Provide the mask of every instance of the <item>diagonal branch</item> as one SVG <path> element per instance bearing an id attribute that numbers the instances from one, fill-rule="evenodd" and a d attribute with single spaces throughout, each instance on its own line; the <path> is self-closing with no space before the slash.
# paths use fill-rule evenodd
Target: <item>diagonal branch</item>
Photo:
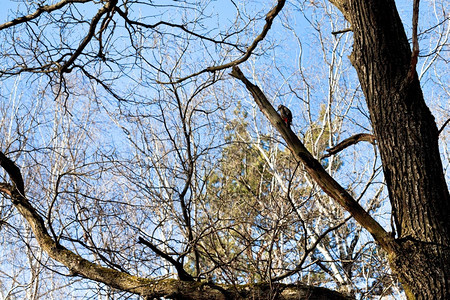
<path id="1" fill-rule="evenodd" d="M 67 267 L 72 275 L 76 275 L 103 283 L 111 287 L 143 296 L 151 299 L 164 297 L 169 298 L 173 298 L 180 295 L 185 295 L 185 299 L 199 299 L 199 293 L 204 293 L 206 299 L 225 299 L 222 291 L 214 287 L 207 290 L 203 288 L 201 283 L 181 281 L 171 279 L 161 280 L 154 280 L 135 276 L 90 262 L 79 255 L 71 251 L 55 241 L 49 234 L 47 230 L 43 219 L 23 194 L 23 179 L 17 166 L 0 151 L 0 160 L 1 165 L 8 174 L 14 183 L 22 182 L 22 187 L 16 187 L 7 183 L 0 183 L 0 192 L 10 197 L 14 205 L 21 215 L 26 219 L 32 230 L 40 247 L 52 258 Z"/>
<path id="2" fill-rule="evenodd" d="M 384 250 L 395 250 L 394 240 L 383 228 L 377 221 L 373 219 L 347 191 L 327 173 L 318 160 L 314 158 L 299 139 L 295 133 L 286 125 L 262 92 L 259 87 L 253 84 L 247 79 L 239 68 L 234 66 L 230 75 L 243 82 L 246 87 L 251 93 L 255 101 L 261 110 L 272 124 L 279 132 L 286 142 L 294 157 L 303 163 L 308 174 L 312 177 L 325 193 L 341 205 L 344 209 L 348 211 L 357 222 L 366 229 L 381 246 Z"/>
<path id="3" fill-rule="evenodd" d="M 24 188 L 24 183 L 20 170 L 14 162 L 10 159 L 2 152 L 0 150 L 0 166 L 6 171 L 18 192 L 22 195 L 24 196 L 25 195 Z"/>
<path id="4" fill-rule="evenodd" d="M 1 192 L 11 197 L 13 203 L 16 208 L 29 224 L 41 248 L 52 258 L 66 266 L 72 274 L 77 274 L 90 279 L 102 282 L 112 287 L 138 294 L 145 295 L 151 282 L 153 281 L 136 277 L 113 269 L 107 268 L 91 262 L 85 259 L 64 247 L 55 241 L 49 234 L 47 230 L 43 219 L 23 194 L 23 187 L 19 189 L 6 183 L 0 183 L 0 192 Z M 9 175 L 13 182 L 17 185 L 17 182 L 22 182 L 23 186 L 23 179 L 17 166 L 8 158 L 1 151 L 1 165 Z"/>
<path id="5" fill-rule="evenodd" d="M 75 51 L 71 56 L 64 64 L 60 69 L 60 73 L 70 72 L 70 67 L 81 54 L 93 37 L 95 33 L 95 30 L 102 16 L 106 14 L 111 12 L 117 4 L 118 0 L 109 0 L 105 4 L 97 13 L 93 18 L 90 25 L 88 33 Z"/>
<path id="6" fill-rule="evenodd" d="M 443 130 L 444 130 L 447 125 L 447 123 L 448 125 L 450 121 L 450 117 L 449 119 L 447 119 L 438 131 L 438 137 Z"/>
<path id="7" fill-rule="evenodd" d="M 169 255 L 159 249 L 159 248 L 148 241 L 141 237 L 138 238 L 138 243 L 140 243 L 148 247 L 156 254 L 166 260 L 173 265 L 176 269 L 180 280 L 185 281 L 194 281 L 194 278 L 188 273 L 184 270 L 183 265 L 179 262 L 177 261 Z"/>

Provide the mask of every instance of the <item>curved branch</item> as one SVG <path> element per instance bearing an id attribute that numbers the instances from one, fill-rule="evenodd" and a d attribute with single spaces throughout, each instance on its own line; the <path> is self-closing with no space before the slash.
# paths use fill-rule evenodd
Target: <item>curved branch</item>
<path id="1" fill-rule="evenodd" d="M 444 129 L 447 125 L 447 123 L 448 125 L 450 121 L 450 117 L 449 119 L 447 119 L 438 131 L 438 137 L 440 134 Z"/>
<path id="2" fill-rule="evenodd" d="M 79 275 L 97 281 L 102 282 L 112 287 L 137 294 L 144 295 L 148 293 L 148 288 L 155 285 L 155 281 L 150 280 L 133 276 L 113 269 L 107 268 L 91 262 L 85 259 L 64 247 L 55 241 L 49 234 L 45 226 L 44 221 L 27 199 L 20 194 L 9 185 L 4 183 L 0 185 L 0 190 L 10 196 L 13 200 L 14 205 L 20 213 L 28 222 L 41 248 L 52 258 L 61 263 L 68 268 L 72 275 Z"/>
<path id="3" fill-rule="evenodd" d="M 32 230 L 40 247 L 52 258 L 67 267 L 73 276 L 79 276 L 103 283 L 111 287 L 142 296 L 146 299 L 163 298 L 170 299 L 203 300 L 201 299 L 216 300 L 253 299 L 270 299 L 271 292 L 275 290 L 280 297 L 287 300 L 302 299 L 351 299 L 341 294 L 324 288 L 308 286 L 303 284 L 273 284 L 269 285 L 265 283 L 251 285 L 251 289 L 248 285 L 217 285 L 210 283 L 169 279 L 154 280 L 135 276 L 94 263 L 87 260 L 56 242 L 48 233 L 43 219 L 19 190 L 15 186 L 5 183 L 0 183 L 0 192 L 10 196 L 14 205 L 21 215 L 26 219 Z M 17 182 L 23 182 L 19 168 L 0 151 L 1 165 L 9 175 Z"/>
<path id="4" fill-rule="evenodd" d="M 231 67 L 236 66 L 249 59 L 253 52 L 256 48 L 259 43 L 265 38 L 273 23 L 273 21 L 282 9 L 285 3 L 285 0 L 278 0 L 277 5 L 270 10 L 267 14 L 265 18 L 266 22 L 261 33 L 256 37 L 243 56 L 240 58 L 225 64 L 221 65 L 208 67 L 200 71 L 179 79 L 175 81 L 169 83 L 179 83 L 193 77 L 195 77 L 206 72 L 214 72 L 226 69 Z M 159 83 L 163 83 L 165 82 L 161 82 Z"/>
<path id="5" fill-rule="evenodd" d="M 16 208 L 29 224 L 41 248 L 52 258 L 66 266 L 73 275 L 78 275 L 100 282 L 102 282 L 114 288 L 145 296 L 160 297 L 169 295 L 174 293 L 173 288 L 173 284 L 169 285 L 163 281 L 152 280 L 138 277 L 93 263 L 85 259 L 56 242 L 49 234 L 42 218 L 24 195 L 23 180 L 20 170 L 10 159 L 0 152 L 0 164 L 14 182 L 15 186 L 5 183 L 0 183 L 0 191 L 11 197 L 13 203 Z"/>
<path id="6" fill-rule="evenodd" d="M 346 28 L 341 30 L 331 32 L 331 34 L 336 35 L 348 32 L 353 31 L 351 27 L 348 27 L 350 28 Z"/>
<path id="7" fill-rule="evenodd" d="M 373 145 L 375 145 L 375 143 L 376 139 L 374 135 L 365 133 L 361 133 L 352 136 L 344 140 L 335 146 L 331 148 L 326 150 L 328 153 L 322 156 L 321 159 L 323 159 L 335 154 L 341 151 L 350 146 L 360 142 L 363 141 L 369 142 Z"/>
<path id="8" fill-rule="evenodd" d="M 92 1 L 90 0 L 63 0 L 59 2 L 52 5 L 47 5 L 39 7 L 36 11 L 32 13 L 25 16 L 19 17 L 11 21 L 1 24 L 0 25 L 0 30 L 1 30 L 23 23 L 25 23 L 31 20 L 38 18 L 41 14 L 45 12 L 50 13 L 63 7 L 68 4 L 77 3 L 86 3 Z"/>
<path id="9" fill-rule="evenodd" d="M 366 229 L 381 246 L 386 250 L 395 250 L 395 240 L 383 228 L 375 219 L 374 220 L 347 191 L 327 173 L 318 160 L 316 160 L 299 139 L 295 133 L 286 125 L 262 92 L 257 86 L 253 84 L 247 79 L 239 68 L 234 66 L 230 75 L 242 81 L 251 93 L 255 101 L 261 110 L 272 124 L 281 134 L 296 159 L 303 163 L 308 174 L 312 177 L 325 193 L 337 202 L 354 217 L 357 222 Z"/>
<path id="10" fill-rule="evenodd" d="M 126 23 L 150 29 L 154 29 L 160 26 L 166 26 L 179 29 L 191 35 L 207 41 L 211 42 L 215 44 L 222 44 L 234 47 L 238 50 L 244 53 L 246 52 L 240 50 L 236 45 L 230 42 L 220 41 L 208 37 L 197 33 L 188 29 L 184 25 L 180 24 L 172 23 L 164 21 L 160 21 L 154 24 L 148 24 L 141 22 L 129 19 L 127 13 L 122 10 L 117 6 L 116 10 L 120 16 L 124 19 Z"/>

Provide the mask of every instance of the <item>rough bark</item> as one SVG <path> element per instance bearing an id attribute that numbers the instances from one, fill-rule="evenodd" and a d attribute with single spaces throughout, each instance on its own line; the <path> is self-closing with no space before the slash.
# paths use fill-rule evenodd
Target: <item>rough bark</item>
<path id="1" fill-rule="evenodd" d="M 450 299 L 450 223 L 447 218 L 450 214 L 450 197 L 444 175 L 438 147 L 438 131 L 433 116 L 425 102 L 415 69 L 411 77 L 410 72 L 415 63 L 406 34 L 393 0 L 364 1 L 348 0 L 346 1 L 331 1 L 340 9 L 351 24 L 354 37 L 354 48 L 350 59 L 358 74 L 362 89 L 365 95 L 381 157 L 398 236 L 396 251 L 388 251 L 392 268 L 401 280 L 410 298 L 425 299 Z"/>

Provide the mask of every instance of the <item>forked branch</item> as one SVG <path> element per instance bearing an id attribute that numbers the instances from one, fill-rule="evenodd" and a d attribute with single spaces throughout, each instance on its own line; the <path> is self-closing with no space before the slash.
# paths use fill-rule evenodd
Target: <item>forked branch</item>
<path id="1" fill-rule="evenodd" d="M 174 266 L 177 271 L 180 280 L 187 281 L 194 281 L 194 280 L 193 276 L 192 276 L 184 270 L 183 265 L 179 262 L 177 261 L 169 255 L 159 249 L 159 248 L 148 241 L 141 237 L 138 237 L 138 242 L 148 247 L 156 254 L 166 260 Z"/>

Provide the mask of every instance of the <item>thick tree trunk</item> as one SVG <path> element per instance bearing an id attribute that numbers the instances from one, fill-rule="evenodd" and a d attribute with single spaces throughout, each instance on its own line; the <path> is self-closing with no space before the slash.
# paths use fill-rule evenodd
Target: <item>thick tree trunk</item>
<path id="1" fill-rule="evenodd" d="M 340 9 L 351 24 L 354 36 L 354 47 L 351 60 L 358 74 L 367 103 L 382 159 L 383 168 L 391 202 L 398 237 L 396 251 L 388 251 L 392 268 L 403 284 L 410 299 L 450 299 L 450 223 L 448 219 L 450 215 L 450 198 L 442 167 L 438 146 L 438 131 L 433 117 L 425 102 L 415 71 L 408 76 L 411 65 L 411 52 L 407 37 L 393 0 L 346 0 L 332 2 Z"/>

